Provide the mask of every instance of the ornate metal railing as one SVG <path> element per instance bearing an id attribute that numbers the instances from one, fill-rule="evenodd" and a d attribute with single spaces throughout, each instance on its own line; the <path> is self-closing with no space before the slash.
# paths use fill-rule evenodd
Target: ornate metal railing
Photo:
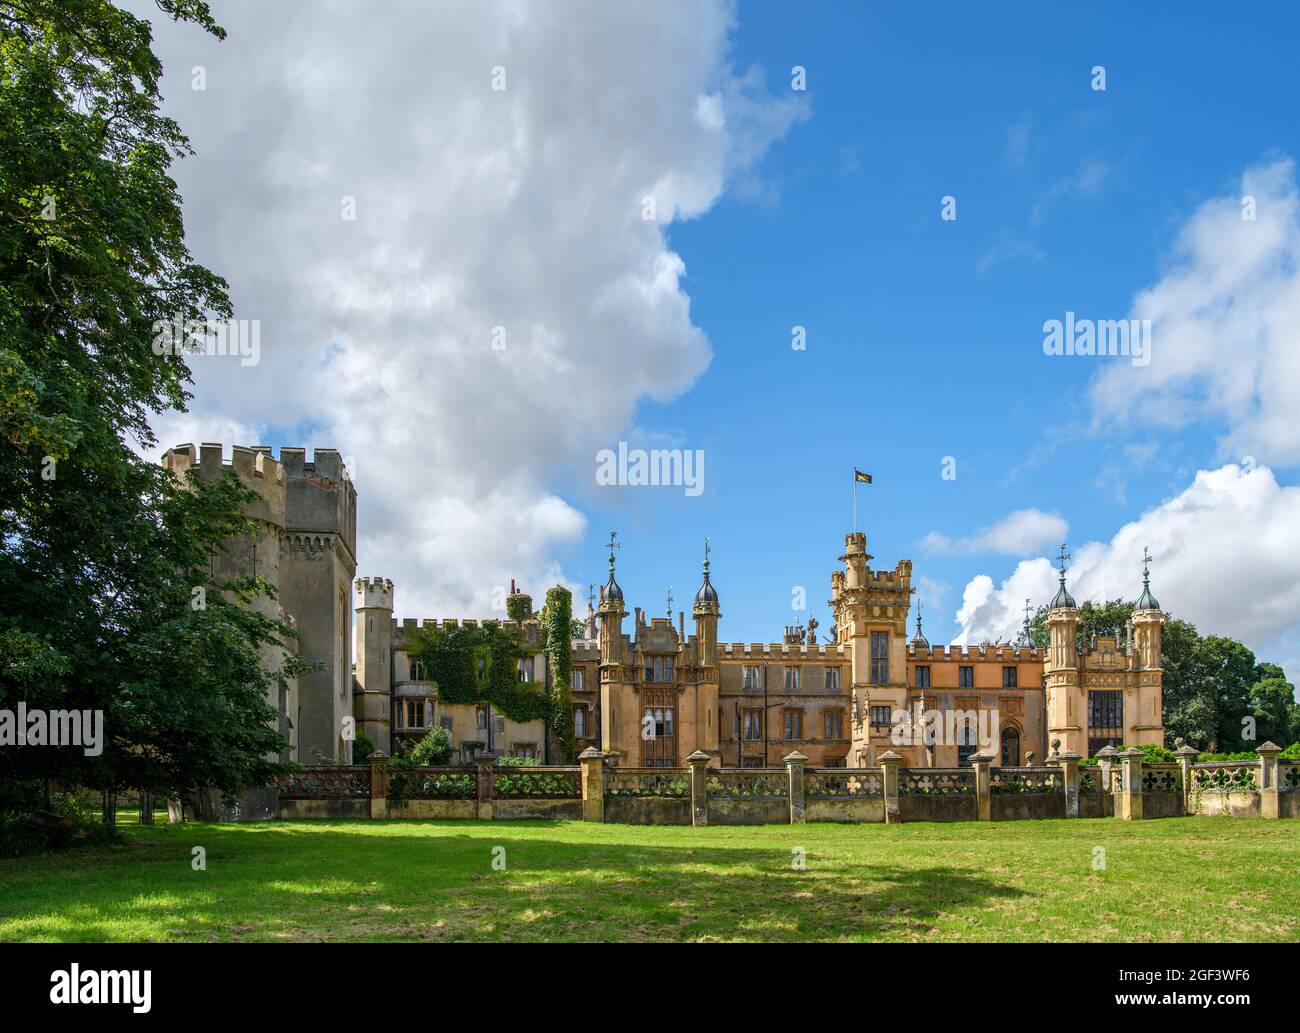
<path id="1" fill-rule="evenodd" d="M 1142 771 L 1142 789 L 1146 792 L 1154 791 L 1181 792 L 1182 788 L 1181 768 L 1176 764 L 1167 764 L 1163 765 L 1144 765 Z"/>
<path id="2" fill-rule="evenodd" d="M 313 767 L 296 770 L 278 777 L 276 781 L 281 799 L 364 799 L 370 797 L 370 767 L 353 766 L 349 767 Z"/>
<path id="3" fill-rule="evenodd" d="M 899 795 L 970 795 L 975 793 L 974 771 L 968 768 L 953 768 L 949 769 L 931 768 L 901 769 L 899 773 Z"/>
<path id="4" fill-rule="evenodd" d="M 1193 789 L 1198 792 L 1211 791 L 1254 790 L 1258 788 L 1257 774 L 1259 769 L 1259 765 L 1248 762 L 1213 762 L 1194 765 L 1191 770 Z"/>
<path id="5" fill-rule="evenodd" d="M 807 799 L 841 799 L 856 800 L 881 798 L 883 794 L 883 772 L 879 769 L 822 768 L 818 769 L 806 769 L 804 775 L 804 794 Z"/>
<path id="6" fill-rule="evenodd" d="M 496 797 L 503 799 L 533 799 L 537 798 L 574 799 L 581 798 L 581 772 L 579 768 L 552 766 L 529 766 L 495 770 L 494 790 Z"/>
<path id="7" fill-rule="evenodd" d="M 786 769 L 763 768 L 756 769 L 714 770 L 707 773 L 707 792 L 710 797 L 725 798 L 779 798 L 788 799 L 789 777 Z"/>
<path id="8" fill-rule="evenodd" d="M 1050 794 L 1064 791 L 1064 778 L 1062 772 L 1057 768 L 992 767 L 990 774 L 990 793 L 995 794 Z"/>
<path id="9" fill-rule="evenodd" d="M 690 772 L 679 769 L 647 768 L 610 768 L 605 773 L 605 796 L 610 797 L 649 797 L 688 798 L 690 794 Z"/>
<path id="10" fill-rule="evenodd" d="M 1300 789 L 1300 763 L 1289 763 L 1284 761 L 1279 763 L 1278 778 L 1279 789 Z"/>
<path id="11" fill-rule="evenodd" d="M 407 769 L 390 767 L 389 780 L 389 796 L 393 799 L 474 799 L 477 794 L 477 781 L 475 768 L 418 767 Z"/>

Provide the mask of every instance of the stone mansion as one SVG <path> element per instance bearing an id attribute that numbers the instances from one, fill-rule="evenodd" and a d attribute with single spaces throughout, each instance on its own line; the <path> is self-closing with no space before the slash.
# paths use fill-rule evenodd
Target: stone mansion
<path id="1" fill-rule="evenodd" d="M 874 766 L 878 755 L 893 749 L 908 767 L 957 767 L 977 752 L 992 753 L 994 765 L 1017 766 L 1043 761 L 1053 746 L 1088 757 L 1106 745 L 1162 743 L 1161 610 L 1146 582 L 1126 633 L 1081 639 L 1079 610 L 1067 589 L 1064 568 L 1046 619 L 1051 641 L 1045 651 L 1030 643 L 1027 627 L 1018 645 L 931 646 L 922 634 L 919 616 L 908 640 L 912 563 L 901 559 L 891 570 L 871 568 L 865 533 L 849 533 L 829 584 L 834 635 L 817 643 L 816 622 L 785 629 L 781 643 L 721 643 L 722 598 L 712 582 L 707 554 L 690 618 L 649 617 L 639 606 L 628 612 L 610 551 L 608 579 L 571 645 L 571 683 L 577 751 L 596 746 L 618 767 L 680 767 L 699 749 L 717 766 L 768 767 L 797 750 L 811 767 Z M 404 648 L 417 620 L 395 618 L 395 583 L 379 576 L 356 579 L 356 494 L 338 452 L 318 448 L 308 463 L 304 449 L 234 448 L 231 463 L 223 462 L 221 445 L 177 446 L 162 461 L 177 474 L 196 468 L 204 480 L 232 473 L 260 496 L 248 511 L 260 533 L 236 544 L 218 561 L 223 573 L 257 571 L 279 589 L 273 606 L 298 630 L 297 651 L 322 668 L 278 687 L 274 704 L 293 759 L 306 763 L 350 763 L 352 725 L 389 755 L 442 724 L 450 734 L 457 764 L 484 750 L 560 763 L 540 721 L 514 722 L 485 705 L 445 703 Z M 543 690 L 549 679 L 540 623 L 533 616 L 500 623 L 534 648 L 519 664 L 519 677 Z"/>

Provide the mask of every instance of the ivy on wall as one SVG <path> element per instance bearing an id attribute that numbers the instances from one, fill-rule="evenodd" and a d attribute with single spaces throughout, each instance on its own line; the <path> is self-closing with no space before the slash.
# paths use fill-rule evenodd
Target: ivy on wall
<path id="1" fill-rule="evenodd" d="M 571 764 L 576 763 L 570 675 L 571 668 L 570 655 L 572 632 L 572 594 L 560 585 L 548 590 L 541 618 L 551 680 L 550 693 L 550 729 L 560 754 L 560 763 Z"/>
<path id="2" fill-rule="evenodd" d="M 409 634 L 407 648 L 411 657 L 423 663 L 427 675 L 437 686 L 438 698 L 445 703 L 489 704 L 509 719 L 520 722 L 547 719 L 549 701 L 535 683 L 519 681 L 518 660 L 531 654 L 522 635 L 516 632 L 507 632 L 493 621 L 474 627 L 461 626 L 449 629 L 426 625 Z"/>

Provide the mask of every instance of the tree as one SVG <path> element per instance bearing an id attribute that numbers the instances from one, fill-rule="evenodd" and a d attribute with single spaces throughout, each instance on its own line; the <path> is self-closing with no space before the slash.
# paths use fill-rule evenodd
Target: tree
<path id="1" fill-rule="evenodd" d="M 267 780 L 277 767 L 266 760 L 285 744 L 272 727 L 266 687 L 284 672 L 262 665 L 285 642 L 288 629 L 247 607 L 269 589 L 257 579 L 215 586 L 207 575 L 211 551 L 247 529 L 241 508 L 252 496 L 231 479 L 214 485 L 180 481 L 138 454 L 154 445 L 149 414 L 185 408 L 190 375 L 185 352 L 155 346 L 162 325 L 231 315 L 224 281 L 194 261 L 186 248 L 180 201 L 168 167 L 190 147 L 176 123 L 159 112 L 161 66 L 151 49 L 150 24 L 104 0 L 0 0 L 0 705 L 102 710 L 106 742 L 102 755 L 87 758 L 80 749 L 5 751 L 0 781 L 17 783 L 56 777 L 106 789 L 129 785 L 173 793 L 213 787 L 229 795 Z M 224 37 L 203 0 L 156 0 L 161 13 Z"/>

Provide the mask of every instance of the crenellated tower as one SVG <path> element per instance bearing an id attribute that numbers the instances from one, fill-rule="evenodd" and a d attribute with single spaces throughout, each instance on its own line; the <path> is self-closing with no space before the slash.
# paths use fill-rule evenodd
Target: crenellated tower
<path id="1" fill-rule="evenodd" d="M 893 571 L 872 571 L 865 533 L 855 531 L 846 536 L 844 554 L 839 557 L 846 569 L 832 573 L 832 596 L 829 602 L 834 612 L 837 644 L 846 648 L 851 664 L 851 757 L 855 763 L 874 763 L 875 754 L 894 748 L 911 764 L 923 763 L 917 746 L 896 747 L 891 743 L 889 723 L 871 720 L 873 712 L 891 715 L 906 708 L 908 698 L 906 627 L 911 591 L 911 560 L 900 560 Z"/>

